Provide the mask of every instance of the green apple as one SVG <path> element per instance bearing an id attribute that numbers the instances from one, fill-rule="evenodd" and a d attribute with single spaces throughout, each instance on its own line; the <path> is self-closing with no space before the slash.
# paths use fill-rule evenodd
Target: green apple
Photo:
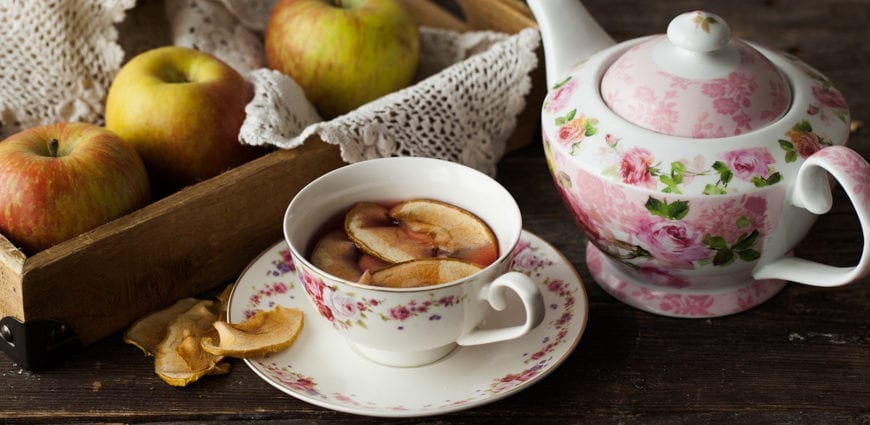
<path id="1" fill-rule="evenodd" d="M 144 206 L 150 201 L 149 180 L 143 163 L 136 151 L 115 134 L 101 127 L 83 123 L 58 123 L 32 128 L 15 134 L 0 142 L 0 233 L 29 253 L 34 253 L 71 238 Z"/>
<path id="2" fill-rule="evenodd" d="M 419 53 L 419 35 L 416 21 L 401 0 L 280 0 L 273 9 L 265 32 L 265 52 L 268 66 L 288 75 L 301 86 L 306 96 L 324 118 L 332 118 L 350 111 L 377 98 L 405 87 L 412 83 L 417 68 Z"/>
<path id="3" fill-rule="evenodd" d="M 262 150 L 238 142 L 238 134 L 245 117 L 245 108 L 253 95 L 253 88 L 236 70 L 212 55 L 176 45 L 149 50 L 134 57 L 119 70 L 110 87 L 106 102 L 106 127 L 119 135 L 139 152 L 156 187 L 170 190 L 210 178 L 228 169 L 248 161 Z"/>

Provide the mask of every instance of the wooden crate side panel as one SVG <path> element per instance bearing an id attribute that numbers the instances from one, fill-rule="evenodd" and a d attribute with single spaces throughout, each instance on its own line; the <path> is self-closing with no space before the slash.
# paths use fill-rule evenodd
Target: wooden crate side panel
<path id="1" fill-rule="evenodd" d="M 23 271 L 26 258 L 25 254 L 14 246 L 15 245 L 0 233 L 0 319 L 9 316 L 16 318 L 20 321 L 23 320 L 24 312 L 21 300 L 21 278 Z"/>
<path id="2" fill-rule="evenodd" d="M 281 221 L 285 209 L 296 192 L 313 179 L 344 164 L 341 160 L 337 148 L 314 139 L 298 149 L 274 152 L 212 179 L 190 187 L 85 235 L 31 257 L 26 265 L 23 288 L 24 320 L 57 319 L 71 326 L 86 345 L 116 331 L 138 317 L 182 297 L 196 295 L 235 278 L 253 257 L 282 238 Z"/>
<path id="3" fill-rule="evenodd" d="M 15 270 L 6 263 L 0 262 L 0 319 L 9 316 L 13 317 L 21 321 L 24 317 L 24 309 L 22 301 L 22 292 L 21 287 L 22 277 L 19 271 Z"/>

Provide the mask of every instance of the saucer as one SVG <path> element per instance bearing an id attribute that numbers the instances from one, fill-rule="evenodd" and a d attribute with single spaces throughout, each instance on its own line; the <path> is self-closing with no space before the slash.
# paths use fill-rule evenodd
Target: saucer
<path id="1" fill-rule="evenodd" d="M 305 316 L 304 328 L 290 348 L 267 357 L 244 360 L 253 371 L 272 386 L 296 398 L 318 406 L 354 414 L 384 417 L 416 417 L 448 413 L 478 406 L 510 396 L 541 380 L 567 359 L 581 338 L 588 318 L 587 297 L 582 282 L 572 265 L 553 247 L 535 235 L 524 230 L 511 269 L 527 274 L 539 284 L 547 309 L 543 323 L 522 338 L 478 346 L 460 346 L 439 361 L 421 367 L 405 368 L 384 366 L 367 360 L 354 352 L 350 345 L 326 322 L 322 320 L 306 297 L 303 284 L 298 280 L 286 242 L 277 243 L 256 258 L 241 275 L 234 286 L 228 304 L 228 322 L 241 322 L 258 310 L 268 310 L 278 305 L 302 309 Z M 493 309 L 480 327 L 500 327 L 522 322 L 523 317 L 511 317 Z M 509 307 L 504 310 L 523 311 Z"/>

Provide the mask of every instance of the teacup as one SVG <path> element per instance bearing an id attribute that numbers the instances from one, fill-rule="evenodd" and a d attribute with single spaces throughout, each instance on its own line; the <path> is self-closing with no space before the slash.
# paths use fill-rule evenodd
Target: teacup
<path id="1" fill-rule="evenodd" d="M 325 320 L 346 339 L 357 353 L 375 362 L 391 366 L 409 367 L 429 364 L 447 355 L 458 345 L 477 345 L 518 338 L 526 334 L 543 320 L 544 312 L 543 298 L 536 284 L 527 275 L 509 270 L 522 230 L 521 214 L 515 201 L 505 188 L 488 176 L 461 164 L 430 158 L 399 157 L 368 160 L 339 168 L 312 181 L 293 198 L 285 214 L 283 228 L 286 240 L 309 299 Z M 489 225 L 498 242 L 499 256 L 492 264 L 467 277 L 443 284 L 412 288 L 396 288 L 373 286 L 341 279 L 319 269 L 305 256 L 323 223 L 358 202 L 379 202 L 388 203 L 415 198 L 435 199 L 467 210 Z M 516 314 L 525 318 L 522 324 L 496 329 L 485 329 L 479 326 L 489 311 L 505 309 L 507 304 L 505 289 L 517 294 L 525 311 Z"/>

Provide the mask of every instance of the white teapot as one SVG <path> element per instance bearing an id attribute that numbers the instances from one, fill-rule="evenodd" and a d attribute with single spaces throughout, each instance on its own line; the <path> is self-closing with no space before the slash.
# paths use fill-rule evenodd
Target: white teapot
<path id="1" fill-rule="evenodd" d="M 549 166 L 561 196 L 588 239 L 586 262 L 596 282 L 618 299 L 644 310 L 675 317 L 713 317 L 744 311 L 769 299 L 790 281 L 819 286 L 845 285 L 870 272 L 870 165 L 858 154 L 845 146 L 850 130 L 849 112 L 843 97 L 823 75 L 794 57 L 733 38 L 723 18 L 700 10 L 679 15 L 670 24 L 666 33 L 615 44 L 577 0 L 527 0 L 541 28 L 550 91 L 543 104 L 542 133 Z M 835 267 L 793 257 L 791 251 L 809 230 L 817 215 L 829 211 L 832 201 L 829 174 L 844 188 L 860 218 L 864 243 L 859 263 L 853 267 Z"/>

